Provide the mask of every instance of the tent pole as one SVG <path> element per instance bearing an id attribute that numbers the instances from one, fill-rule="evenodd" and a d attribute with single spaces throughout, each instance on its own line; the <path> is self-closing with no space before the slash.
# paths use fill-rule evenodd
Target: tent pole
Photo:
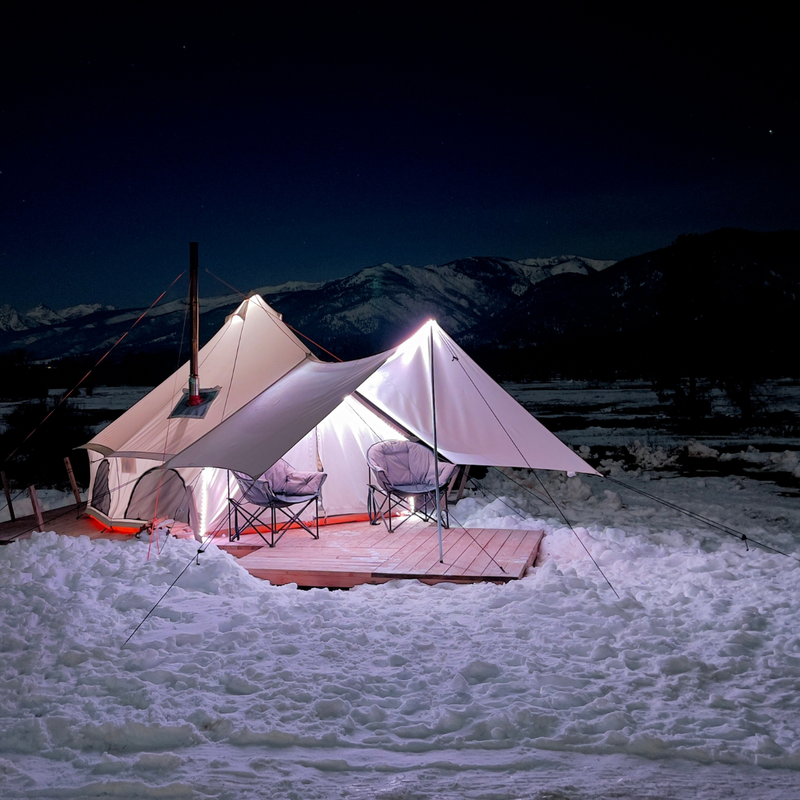
<path id="1" fill-rule="evenodd" d="M 226 478 L 227 500 L 228 528 L 229 542 L 233 540 L 231 533 L 231 505 L 230 476 L 230 470 L 226 470 Z"/>
<path id="2" fill-rule="evenodd" d="M 433 474 L 435 477 L 435 490 L 436 506 L 437 526 L 439 549 L 439 562 L 443 564 L 443 546 L 441 512 L 441 501 L 438 477 L 438 442 L 436 412 L 435 380 L 434 365 L 433 332 L 433 325 L 431 322 L 430 327 L 430 363 L 431 385 L 432 416 L 433 430 L 433 457 L 434 465 Z"/>

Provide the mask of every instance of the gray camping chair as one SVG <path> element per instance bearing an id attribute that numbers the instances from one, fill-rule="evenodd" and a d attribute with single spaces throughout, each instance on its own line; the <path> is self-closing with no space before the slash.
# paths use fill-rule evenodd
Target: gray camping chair
<path id="1" fill-rule="evenodd" d="M 389 531 L 393 531 L 393 517 L 402 512 L 407 512 L 428 521 L 436 520 L 436 488 L 440 488 L 440 500 L 442 507 L 442 524 L 446 529 L 449 525 L 449 513 L 447 503 L 447 485 L 458 466 L 436 460 L 433 452 L 421 443 L 398 440 L 387 440 L 372 445 L 367 452 L 367 461 L 375 481 L 369 484 L 368 497 L 368 511 L 371 524 L 378 524 L 382 519 Z M 394 527 L 398 527 L 410 517 L 405 517 Z"/>
<path id="2" fill-rule="evenodd" d="M 229 540 L 240 539 L 241 533 L 250 528 L 262 538 L 270 547 L 274 547 L 291 525 L 299 525 L 315 539 L 319 539 L 319 499 L 322 486 L 327 476 L 325 472 L 302 472 L 294 470 L 285 460 L 281 459 L 256 480 L 244 473 L 233 471 L 241 491 L 241 498 L 229 498 L 234 512 L 234 528 L 229 530 Z M 315 503 L 314 529 L 299 518 L 311 503 Z M 268 510 L 269 522 L 262 519 Z M 279 511 L 285 519 L 279 521 L 277 515 Z M 270 535 L 268 539 L 262 531 L 264 527 Z M 255 511 L 246 506 L 256 506 Z"/>

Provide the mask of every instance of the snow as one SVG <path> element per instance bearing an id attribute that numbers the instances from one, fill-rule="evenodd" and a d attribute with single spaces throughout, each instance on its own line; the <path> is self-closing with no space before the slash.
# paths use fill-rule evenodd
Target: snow
<path id="1" fill-rule="evenodd" d="M 636 440 L 652 446 L 677 447 L 686 444 L 686 437 L 678 438 L 667 433 L 664 425 L 669 406 L 660 402 L 652 383 L 644 380 L 586 381 L 555 380 L 547 382 L 507 383 L 503 387 L 548 427 L 552 427 L 551 420 L 557 420 L 561 423 L 555 430 L 561 439 L 574 447 L 591 446 L 627 445 Z M 785 412 L 795 413 L 800 404 L 800 382 L 796 379 L 767 379 L 758 386 L 758 399 L 771 414 Z M 708 447 L 744 450 L 753 446 L 776 445 L 775 431 L 760 431 L 751 428 L 736 434 L 717 434 L 705 436 L 703 443 Z M 737 414 L 727 398 L 719 388 L 709 391 L 708 397 L 713 413 L 717 419 Z M 780 435 L 780 442 L 800 449 L 800 438 L 790 433 Z"/>
<path id="2" fill-rule="evenodd" d="M 588 267 L 598 272 L 618 262 L 611 260 L 603 260 L 588 258 L 572 255 L 566 255 L 557 257 L 543 258 L 528 258 L 519 260 L 523 265 L 551 268 L 551 274 L 558 274 L 565 271 L 577 272 L 581 274 L 588 274 Z"/>
<path id="3" fill-rule="evenodd" d="M 453 514 L 462 524 L 545 528 L 541 561 L 524 579 L 504 586 L 426 586 L 409 580 L 339 592 L 273 586 L 253 578 L 214 545 L 198 556 L 191 541 L 169 539 L 160 546 L 39 534 L 1 548 L 0 794 L 4 797 L 437 798 L 783 798 L 800 796 L 800 612 L 798 605 L 800 507 L 774 485 L 740 476 L 695 479 L 633 471 L 624 480 L 791 554 L 784 557 L 713 530 L 603 479 L 549 474 L 545 485 L 576 528 L 574 534 L 549 504 L 521 487 L 543 490 L 532 475 L 514 470 L 514 484 L 491 472 L 479 492 L 460 501 Z M 579 536 L 620 597 L 614 593 L 575 537 Z M 155 611 L 123 647 L 146 614 L 161 599 Z"/>
<path id="4" fill-rule="evenodd" d="M 29 326 L 24 319 L 24 315 L 12 307 L 8 304 L 2 304 L 0 307 L 0 331 L 21 331 L 26 330 Z"/>
<path id="5" fill-rule="evenodd" d="M 213 545 L 201 555 L 189 540 L 111 542 L 38 533 L 0 549 L 0 798 L 326 798 L 546 800 L 722 798 L 779 800 L 800 797 L 800 606 L 798 602 L 800 510 L 796 488 L 788 491 L 763 477 L 798 478 L 797 444 L 791 439 L 681 439 L 646 428 L 654 396 L 644 384 L 589 386 L 566 383 L 515 387 L 514 393 L 543 416 L 584 418 L 591 425 L 559 433 L 585 456 L 597 444 L 621 446 L 627 460 L 603 459 L 603 473 L 747 535 L 749 545 L 605 479 L 542 473 L 547 488 L 575 528 L 570 531 L 534 476 L 522 471 L 490 472 L 452 514 L 466 526 L 542 528 L 547 532 L 538 564 L 524 579 L 505 586 L 426 586 L 407 580 L 344 592 L 277 587 L 253 578 Z M 146 390 L 98 387 L 78 404 L 91 409 L 128 407 Z M 682 477 L 673 464 L 677 450 L 736 470 L 732 475 Z M 798 384 L 777 381 L 768 390 L 778 407 L 796 408 Z M 39 489 L 46 508 L 72 502 L 71 496 Z M 157 608 L 123 648 L 125 642 L 157 602 Z M 788 557 L 757 547 L 757 541 L 783 551 Z"/>
<path id="6" fill-rule="evenodd" d="M 264 296 L 276 294 L 280 294 L 298 291 L 311 290 L 317 289 L 324 285 L 324 281 L 311 282 L 309 281 L 298 281 L 294 280 L 282 284 L 265 286 L 256 289 L 255 292 Z"/>

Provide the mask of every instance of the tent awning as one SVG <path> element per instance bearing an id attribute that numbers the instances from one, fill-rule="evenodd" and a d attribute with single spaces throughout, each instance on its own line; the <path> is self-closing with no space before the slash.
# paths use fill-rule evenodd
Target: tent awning
<path id="1" fill-rule="evenodd" d="M 429 321 L 416 333 L 396 348 L 393 356 L 357 389 L 360 394 L 427 444 L 433 447 L 433 432 L 431 402 L 431 355 L 436 385 L 436 411 L 439 452 L 455 464 L 529 468 L 597 474 L 595 470 L 539 422 L 471 359 L 434 321 Z"/>
<path id="2" fill-rule="evenodd" d="M 240 471 L 257 478 L 284 455 L 313 428 L 325 418 L 370 375 L 382 366 L 394 351 L 350 362 L 328 363 L 308 360 L 281 378 L 242 408 L 168 461 L 168 467 L 215 467 Z"/>

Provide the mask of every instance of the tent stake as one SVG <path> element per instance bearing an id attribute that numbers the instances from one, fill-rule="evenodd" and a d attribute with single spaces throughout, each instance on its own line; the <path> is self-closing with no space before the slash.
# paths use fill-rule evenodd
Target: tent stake
<path id="1" fill-rule="evenodd" d="M 35 486 L 31 484 L 28 488 L 29 499 L 30 498 L 34 513 L 36 517 L 39 531 L 45 531 L 43 516 L 41 506 L 36 491 Z"/>
<path id="2" fill-rule="evenodd" d="M 71 464 L 70 458 L 67 455 L 64 460 L 74 497 L 76 501 L 76 504 L 79 508 L 82 502 L 80 494 Z"/>
<path id="3" fill-rule="evenodd" d="M 439 549 L 439 562 L 443 564 L 443 546 L 441 512 L 441 501 L 439 485 L 438 466 L 438 442 L 436 412 L 435 377 L 434 368 L 433 325 L 431 324 L 429 329 L 430 333 L 430 362 L 431 384 L 432 417 L 433 429 L 433 456 L 434 468 L 433 473 L 435 480 L 435 492 L 437 516 L 437 526 Z"/>
<path id="4" fill-rule="evenodd" d="M 12 500 L 5 472 L 0 470 L 0 477 L 2 480 L 3 487 L 10 516 L 10 521 L 15 521 L 16 519 L 15 513 L 13 507 Z"/>

